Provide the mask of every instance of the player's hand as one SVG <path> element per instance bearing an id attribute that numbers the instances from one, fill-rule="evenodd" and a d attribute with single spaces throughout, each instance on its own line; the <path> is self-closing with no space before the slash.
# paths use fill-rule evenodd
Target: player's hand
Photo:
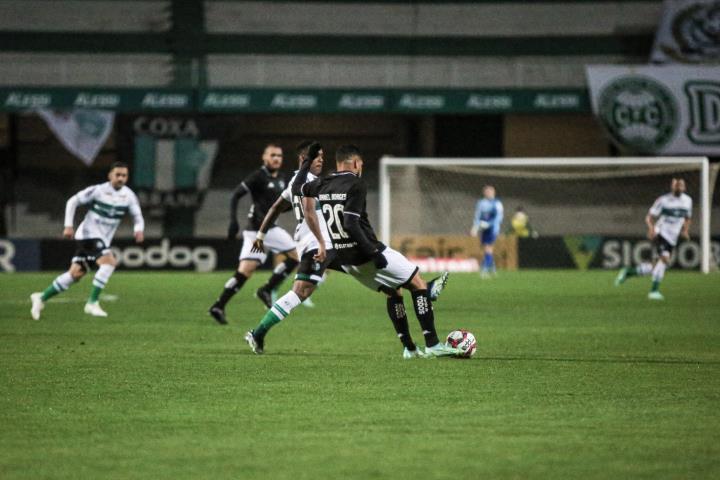
<path id="1" fill-rule="evenodd" d="M 72 239 L 74 235 L 74 231 L 73 227 L 65 227 L 63 230 L 63 237 L 65 238 Z"/>
<path id="2" fill-rule="evenodd" d="M 486 230 L 490 227 L 490 223 L 486 221 L 480 221 L 479 226 L 481 230 Z"/>
<path id="3" fill-rule="evenodd" d="M 313 143 L 309 145 L 306 156 L 304 162 L 313 162 L 319 155 L 320 150 L 322 150 L 321 144 L 317 142 L 313 142 Z"/>
<path id="4" fill-rule="evenodd" d="M 232 240 L 236 238 L 239 232 L 239 225 L 237 221 L 233 219 L 229 225 L 228 229 L 228 233 L 227 237 Z"/>
<path id="5" fill-rule="evenodd" d="M 313 257 L 314 260 L 320 263 L 323 263 L 326 259 L 326 250 L 324 245 L 320 245 L 317 252 Z"/>
<path id="6" fill-rule="evenodd" d="M 381 269 L 386 268 L 388 264 L 387 260 L 382 253 L 383 252 L 377 251 L 374 255 L 372 259 L 373 263 L 374 264 L 376 268 Z"/>
<path id="7" fill-rule="evenodd" d="M 140 244 L 144 242 L 144 232 L 139 231 L 134 233 L 135 242 L 139 244 Z"/>
<path id="8" fill-rule="evenodd" d="M 471 229 L 470 232 L 470 236 L 476 237 L 478 235 L 479 227 L 474 225 Z"/>
<path id="9" fill-rule="evenodd" d="M 264 253 L 264 241 L 261 239 L 256 239 L 253 243 L 253 245 L 251 249 L 251 252 L 256 253 Z"/>

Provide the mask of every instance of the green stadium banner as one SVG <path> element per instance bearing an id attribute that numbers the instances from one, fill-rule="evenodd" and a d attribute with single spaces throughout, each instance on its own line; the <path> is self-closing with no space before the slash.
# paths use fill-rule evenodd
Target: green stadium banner
<path id="1" fill-rule="evenodd" d="M 68 88 L 5 88 L 0 88 L 0 111 L 25 111 L 39 109 L 57 110 L 83 108 L 141 113 L 152 112 L 263 113 L 288 112 L 335 113 L 377 112 L 410 114 L 453 113 L 473 114 L 525 112 L 529 113 L 564 112 L 590 112 L 589 98 L 586 89 L 484 89 L 468 90 L 436 89 L 273 89 L 251 88 L 194 90 L 190 89 L 128 89 Z"/>
<path id="2" fill-rule="evenodd" d="M 6 88 L 0 88 L 0 111 L 23 111 L 41 109 L 61 110 L 66 109 L 97 109 L 132 112 L 143 112 L 192 111 L 195 106 L 193 90 L 165 89 L 128 89 L 68 88 Z"/>
<path id="3" fill-rule="evenodd" d="M 301 89 L 212 89 L 200 91 L 198 110 L 205 112 L 312 112 L 332 113 L 355 112 L 418 113 L 463 113 L 468 114 L 526 112 L 589 112 L 589 102 L 586 89 L 494 89 L 472 90 L 435 90 L 431 89 L 357 90 L 327 89 L 323 90 Z"/>

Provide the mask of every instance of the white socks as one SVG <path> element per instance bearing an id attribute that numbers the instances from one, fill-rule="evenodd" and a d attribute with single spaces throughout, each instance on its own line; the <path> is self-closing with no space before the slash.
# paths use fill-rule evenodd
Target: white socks
<path id="1" fill-rule="evenodd" d="M 115 268 L 116 267 L 108 264 L 104 264 L 99 266 L 98 270 L 95 275 L 93 281 L 93 286 L 100 288 L 104 288 Z"/>
<path id="2" fill-rule="evenodd" d="M 61 292 L 67 290 L 75 281 L 71 274 L 69 272 L 65 272 L 57 277 L 52 284 L 56 291 Z"/>
<path id="3" fill-rule="evenodd" d="M 273 305 L 271 309 L 274 314 L 281 320 L 285 318 L 293 309 L 300 305 L 301 301 L 297 294 L 291 290 L 283 296 L 276 301 Z"/>
<path id="4" fill-rule="evenodd" d="M 663 279 L 666 268 L 666 264 L 662 261 L 659 260 L 652 271 L 652 277 L 654 282 L 659 282 Z"/>

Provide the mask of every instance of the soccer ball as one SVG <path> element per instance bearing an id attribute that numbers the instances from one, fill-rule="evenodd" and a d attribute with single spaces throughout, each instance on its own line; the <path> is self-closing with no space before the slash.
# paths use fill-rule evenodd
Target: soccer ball
<path id="1" fill-rule="evenodd" d="M 466 358 L 470 357 L 475 353 L 477 345 L 476 339 L 474 335 L 468 331 L 463 329 L 450 332 L 446 341 L 448 345 L 454 348 L 459 348 L 463 353 L 458 356 Z"/>

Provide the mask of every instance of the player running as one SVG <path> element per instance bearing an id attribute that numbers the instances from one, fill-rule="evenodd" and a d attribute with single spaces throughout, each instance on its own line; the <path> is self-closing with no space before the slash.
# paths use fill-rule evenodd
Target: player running
<path id="1" fill-rule="evenodd" d="M 266 261 L 267 255 L 263 252 L 253 252 L 252 248 L 261 224 L 269 209 L 286 187 L 285 181 L 278 177 L 283 159 L 282 149 L 274 144 L 269 144 L 265 147 L 262 157 L 263 165 L 243 180 L 233 193 L 231 200 L 231 219 L 228 230 L 228 239 L 236 239 L 239 229 L 237 218 L 237 201 L 249 192 L 253 202 L 248 214 L 248 224 L 243 233 L 243 242 L 237 271 L 225 284 L 222 293 L 209 309 L 209 313 L 219 324 L 226 325 L 225 307 L 228 302 L 242 287 L 258 267 Z M 298 264 L 294 241 L 288 232 L 273 223 L 264 237 L 265 243 L 272 252 L 285 254 L 287 258 L 275 268 L 268 282 L 256 291 L 256 295 L 269 309 L 272 305 L 271 294 Z"/>
<path id="2" fill-rule="evenodd" d="M 320 282 L 328 265 L 333 259 L 331 243 L 323 220 L 320 220 L 319 231 L 324 232 L 322 250 L 331 252 L 324 261 L 319 261 L 315 258 L 319 248 L 318 243 L 306 223 L 299 197 L 292 194 L 291 186 L 298 174 L 297 170 L 289 185 L 269 210 L 259 229 L 252 250 L 254 252 L 264 252 L 264 243 L 267 230 L 276 220 L 279 214 L 292 208 L 297 221 L 294 239 L 297 246 L 297 253 L 300 261 L 293 285 L 290 291 L 281 297 L 271 306 L 255 329 L 246 333 L 245 338 L 255 353 L 263 353 L 265 336 L 270 329 L 289 315 L 294 308 L 307 300 Z M 307 180 L 313 180 L 321 173 L 324 161 L 322 148 L 318 142 L 304 141 L 297 148 L 298 159 L 300 166 L 305 159 L 311 160 Z"/>
<path id="3" fill-rule="evenodd" d="M 654 263 L 644 262 L 637 267 L 624 268 L 620 270 L 615 282 L 616 286 L 624 283 L 627 278 L 635 276 L 646 276 L 652 274 L 652 286 L 647 298 L 654 300 L 664 300 L 664 296 L 660 293 L 659 288 L 666 269 L 670 262 L 671 255 L 680 237 L 689 240 L 689 230 L 692 212 L 692 198 L 685 193 L 686 187 L 684 179 L 680 178 L 673 178 L 671 182 L 671 192 L 663 195 L 656 199 L 644 220 L 648 228 L 647 237 L 654 242 L 656 256 Z"/>
<path id="4" fill-rule="evenodd" d="M 503 218 L 503 205 L 501 201 L 495 197 L 496 194 L 494 186 L 490 185 L 483 186 L 483 198 L 478 201 L 476 206 L 473 225 L 470 232 L 471 236 L 477 236 L 481 230 L 480 240 L 484 251 L 484 256 L 481 271 L 481 277 L 487 278 L 496 273 L 496 267 L 493 254 L 495 242 L 499 233 Z"/>
<path id="5" fill-rule="evenodd" d="M 84 309 L 85 313 L 93 316 L 107 317 L 107 313 L 100 307 L 99 296 L 115 269 L 117 262 L 110 248 L 113 237 L 125 214 L 129 212 L 134 219 L 134 238 L 137 243 L 144 242 L 144 221 L 138 199 L 132 190 L 126 186 L 129 171 L 126 163 L 116 162 L 111 165 L 108 175 L 108 182 L 88 187 L 71 197 L 66 204 L 63 236 L 70 239 L 74 236 L 78 248 L 72 259 L 69 270 L 60 275 L 42 292 L 36 292 L 31 295 L 31 315 L 34 320 L 39 320 L 46 301 L 69 288 L 73 283 L 77 282 L 96 264 L 98 268 L 93 280 L 93 287 Z M 78 205 L 88 205 L 88 211 L 75 233 L 74 229 L 74 217 Z"/>
<path id="6" fill-rule="evenodd" d="M 427 284 L 418 273 L 418 267 L 411 263 L 403 255 L 378 241 L 368 219 L 366 208 L 366 185 L 361 179 L 363 160 L 360 150 L 352 145 L 340 146 L 336 153 L 336 172 L 306 184 L 302 175 L 298 175 L 293 185 L 293 193 L 301 195 L 306 222 L 321 246 L 318 250 L 317 261 L 325 261 L 322 235 L 318 228 L 320 219 L 316 214 L 316 205 L 319 203 L 336 256 L 336 261 L 344 271 L 369 288 L 387 294 L 387 308 L 399 338 L 404 347 L 403 358 L 457 355 L 459 351 L 440 342 L 435 328 L 432 304 Z M 410 334 L 400 287 L 410 290 L 416 315 L 423 330 L 426 346 L 425 353 L 415 346 Z"/>

